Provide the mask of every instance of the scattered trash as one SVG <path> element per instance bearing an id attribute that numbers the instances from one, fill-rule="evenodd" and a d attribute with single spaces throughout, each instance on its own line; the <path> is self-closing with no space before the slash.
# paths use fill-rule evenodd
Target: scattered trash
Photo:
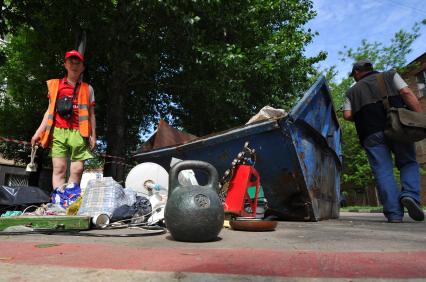
<path id="1" fill-rule="evenodd" d="M 81 189 L 78 183 L 72 183 L 65 185 L 62 189 L 60 188 L 56 189 L 52 192 L 51 201 L 54 204 L 58 204 L 61 206 L 65 209 L 66 209 L 74 202 L 79 198 L 81 193 Z"/>
<path id="2" fill-rule="evenodd" d="M 8 211 L 4 213 L 0 216 L 3 217 L 7 217 L 18 216 L 22 214 L 24 212 L 20 211 Z"/>
<path id="3" fill-rule="evenodd" d="M 150 215 L 152 211 L 151 202 L 146 197 L 136 196 L 136 202 L 131 206 L 127 205 L 123 205 L 115 209 L 111 217 L 111 222 L 114 222 L 126 219 L 132 219 L 133 217 L 132 223 L 140 223 L 146 221 Z"/>
<path id="4" fill-rule="evenodd" d="M 126 178 L 125 183 L 125 187 L 136 191 L 138 195 L 149 197 L 153 195 L 155 189 L 158 190 L 161 188 L 167 191 L 168 187 L 168 172 L 161 166 L 155 163 L 147 162 L 139 164 L 131 169 Z"/>
<path id="5" fill-rule="evenodd" d="M 102 227 L 108 225 L 110 221 L 110 217 L 106 214 L 97 214 L 99 215 L 95 215 L 92 219 L 92 222 L 94 226 L 98 227 Z"/>
<path id="6" fill-rule="evenodd" d="M 78 215 L 95 216 L 100 214 L 104 214 L 111 216 L 115 209 L 123 205 L 133 205 L 136 201 L 136 192 L 129 188 L 123 189 L 123 187 L 111 177 L 105 177 L 101 179 L 96 179 L 89 181 L 88 185 L 85 192 L 79 209 L 77 213 Z"/>
<path id="7" fill-rule="evenodd" d="M 144 218 L 148 217 L 146 221 L 148 225 L 153 225 L 163 221 L 164 219 L 164 210 L 167 202 L 169 178 L 169 175 L 163 167 L 155 163 L 142 163 L 134 167 L 129 173 L 126 179 L 126 189 L 129 188 L 134 189 L 140 195 L 144 196 L 149 200 L 151 208 L 150 212 L 143 215 Z"/>
<path id="8" fill-rule="evenodd" d="M 264 106 L 257 114 L 250 118 L 248 122 L 245 124 L 249 124 L 264 120 L 270 119 L 273 118 L 281 118 L 287 116 L 287 112 L 285 110 L 281 109 L 276 109 L 270 106 Z"/>
<path id="9" fill-rule="evenodd" d="M 64 215 L 66 214 L 66 210 L 61 206 L 57 204 L 49 203 L 45 205 L 44 204 L 45 211 L 44 215 Z"/>
<path id="10" fill-rule="evenodd" d="M 77 215 L 79 209 L 81 204 L 82 199 L 81 194 L 66 210 L 66 215 Z"/>
<path id="11" fill-rule="evenodd" d="M 26 205 L 47 203 L 50 202 L 50 197 L 45 191 L 38 187 L 32 186 L 8 186 L 2 185 L 4 186 L 0 186 L 0 206 L 21 206 Z"/>

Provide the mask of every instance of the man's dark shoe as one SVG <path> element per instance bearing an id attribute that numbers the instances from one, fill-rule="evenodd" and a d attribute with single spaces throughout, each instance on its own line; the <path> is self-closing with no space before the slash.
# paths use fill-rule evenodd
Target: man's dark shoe
<path id="1" fill-rule="evenodd" d="M 407 208 L 409 216 L 414 220 L 419 221 L 423 221 L 424 219 L 424 213 L 422 209 L 418 203 L 413 199 L 409 197 L 403 197 L 401 200 L 401 204 L 406 208 Z"/>

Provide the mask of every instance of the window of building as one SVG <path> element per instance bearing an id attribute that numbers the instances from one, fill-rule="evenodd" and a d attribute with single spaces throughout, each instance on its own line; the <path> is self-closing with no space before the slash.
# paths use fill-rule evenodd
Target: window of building
<path id="1" fill-rule="evenodd" d="M 419 98 L 420 97 L 426 96 L 426 70 L 424 70 L 415 75 L 417 76 L 416 77 L 417 87 L 419 93 L 418 94 Z"/>

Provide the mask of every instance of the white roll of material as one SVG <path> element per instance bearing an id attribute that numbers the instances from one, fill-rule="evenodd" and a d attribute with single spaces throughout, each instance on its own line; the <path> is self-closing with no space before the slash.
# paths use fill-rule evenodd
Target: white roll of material
<path id="1" fill-rule="evenodd" d="M 131 169 L 126 179 L 125 184 L 126 188 L 130 188 L 136 192 L 136 193 L 149 199 L 152 207 L 152 213 L 147 221 L 148 225 L 153 225 L 164 219 L 164 212 L 167 201 L 168 187 L 168 180 L 169 176 L 167 171 L 161 166 L 155 163 L 150 162 L 146 162 L 138 165 Z"/>
<path id="2" fill-rule="evenodd" d="M 131 169 L 126 179 L 125 184 L 126 188 L 130 188 L 135 191 L 139 194 L 143 196 L 148 197 L 153 196 L 154 192 L 152 188 L 152 184 L 159 186 L 167 191 L 168 189 L 168 172 L 161 166 L 155 163 L 150 162 L 146 162 L 138 165 Z"/>

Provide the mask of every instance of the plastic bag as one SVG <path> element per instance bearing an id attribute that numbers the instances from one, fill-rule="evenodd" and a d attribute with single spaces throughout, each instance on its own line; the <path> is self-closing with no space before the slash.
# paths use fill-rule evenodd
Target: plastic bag
<path id="1" fill-rule="evenodd" d="M 257 114 L 250 118 L 250 119 L 246 124 L 246 125 L 249 124 L 264 120 L 270 119 L 273 118 L 279 118 L 284 117 L 288 114 L 287 113 L 285 110 L 281 109 L 276 109 L 270 106 L 264 106 Z"/>
<path id="2" fill-rule="evenodd" d="M 125 189 L 111 177 L 103 177 L 105 178 L 90 180 L 87 186 L 79 209 L 77 215 L 94 216 L 100 214 L 104 214 L 111 216 L 115 209 L 123 205 L 133 205 L 136 201 L 136 192 L 130 189 Z"/>
<path id="3" fill-rule="evenodd" d="M 50 199 L 49 195 L 45 191 L 38 187 L 30 186 L 0 186 L 0 206 L 12 206 L 23 205 L 34 204 L 49 203 Z"/>
<path id="4" fill-rule="evenodd" d="M 152 209 L 150 201 L 145 197 L 141 196 L 137 196 L 136 201 L 132 206 L 126 205 L 121 206 L 114 210 L 114 211 L 111 217 L 111 222 L 113 222 L 121 220 L 133 218 L 135 217 L 144 218 L 144 216 L 147 215 L 151 214 Z M 142 222 L 146 220 L 144 219 L 140 221 Z"/>
<path id="5" fill-rule="evenodd" d="M 52 192 L 51 201 L 53 204 L 57 204 L 64 208 L 64 209 L 68 208 L 71 204 L 77 200 L 81 193 L 81 189 L 78 183 L 72 183 L 67 185 L 63 191 L 56 189 Z"/>

